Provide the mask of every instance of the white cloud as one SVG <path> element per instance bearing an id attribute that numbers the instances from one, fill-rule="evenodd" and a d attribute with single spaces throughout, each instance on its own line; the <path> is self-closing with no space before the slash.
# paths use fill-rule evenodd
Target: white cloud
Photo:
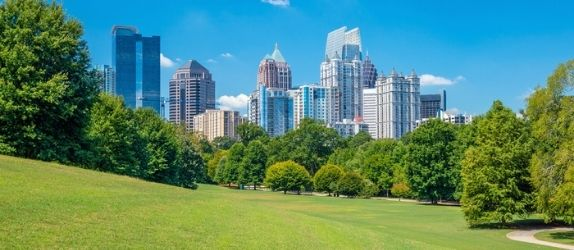
<path id="1" fill-rule="evenodd" d="M 169 58 L 163 55 L 165 54 L 161 53 L 160 54 L 160 63 L 161 67 L 167 68 L 171 68 L 171 67 L 175 66 L 175 62 Z"/>
<path id="2" fill-rule="evenodd" d="M 432 75 L 433 74 L 424 74 L 420 76 L 420 81 L 421 85 L 425 86 L 438 85 L 452 85 L 459 82 L 463 81 L 466 79 L 464 77 L 459 75 L 453 79 L 449 79 L 445 77 Z"/>
<path id="3" fill-rule="evenodd" d="M 230 59 L 234 57 L 235 56 L 228 52 L 224 52 L 226 53 L 222 53 L 220 56 L 227 59 Z"/>
<path id="4" fill-rule="evenodd" d="M 217 63 L 217 61 L 211 58 L 206 61 L 209 63 Z"/>
<path id="5" fill-rule="evenodd" d="M 236 96 L 231 96 L 223 95 L 225 96 L 220 96 L 217 101 L 219 105 L 219 108 L 223 110 L 230 110 L 241 111 L 246 110 L 248 104 L 249 98 L 248 96 L 242 93 Z"/>
<path id="6" fill-rule="evenodd" d="M 261 2 L 270 4 L 276 6 L 282 7 L 286 7 L 290 5 L 290 0 L 261 0 Z"/>

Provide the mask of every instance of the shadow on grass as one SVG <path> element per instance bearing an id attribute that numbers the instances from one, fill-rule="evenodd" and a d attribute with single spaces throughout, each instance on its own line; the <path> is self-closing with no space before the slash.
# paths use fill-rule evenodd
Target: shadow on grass
<path id="1" fill-rule="evenodd" d="M 519 230 L 536 229 L 544 229 L 556 227 L 567 227 L 568 225 L 562 222 L 558 221 L 549 223 L 545 223 L 543 219 L 521 219 L 508 223 L 484 223 L 472 226 L 470 227 L 473 229 L 515 229 Z"/>
<path id="2" fill-rule="evenodd" d="M 574 231 L 563 231 L 561 232 L 554 232 L 550 233 L 550 237 L 557 240 L 574 240 Z"/>

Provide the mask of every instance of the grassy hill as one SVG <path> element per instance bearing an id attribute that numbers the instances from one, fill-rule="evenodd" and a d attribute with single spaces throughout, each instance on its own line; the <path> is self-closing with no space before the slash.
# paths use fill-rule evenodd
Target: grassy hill
<path id="1" fill-rule="evenodd" d="M 504 236 L 509 230 L 469 230 L 464 223 L 460 208 L 420 205 L 402 202 L 288 195 L 268 192 L 230 190 L 216 186 L 202 185 L 196 191 L 142 181 L 137 179 L 59 165 L 4 156 L 0 156 L 0 248 L 194 248 L 228 248 L 267 249 L 271 248 L 306 249 L 351 249 L 434 249 L 445 248 L 468 249 L 528 249 L 536 246 L 507 240 Z"/>

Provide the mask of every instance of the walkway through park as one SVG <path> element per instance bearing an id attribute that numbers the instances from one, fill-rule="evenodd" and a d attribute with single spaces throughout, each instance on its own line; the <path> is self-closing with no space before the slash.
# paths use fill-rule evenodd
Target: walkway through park
<path id="1" fill-rule="evenodd" d="M 553 228 L 551 229 L 539 229 L 521 230 L 513 231 L 507 234 L 506 237 L 512 240 L 524 242 L 541 245 L 559 248 L 564 249 L 574 250 L 574 246 L 565 244 L 558 243 L 539 240 L 534 237 L 535 234 L 540 232 L 547 231 L 570 231 L 574 230 L 573 228 Z"/>

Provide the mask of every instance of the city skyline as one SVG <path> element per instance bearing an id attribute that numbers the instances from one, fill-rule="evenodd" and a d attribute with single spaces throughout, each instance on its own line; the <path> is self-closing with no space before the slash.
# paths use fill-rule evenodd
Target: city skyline
<path id="1" fill-rule="evenodd" d="M 474 114 L 483 113 L 495 99 L 500 99 L 516 111 L 524 107 L 523 99 L 538 85 L 543 84 L 556 65 L 569 57 L 569 46 L 574 37 L 574 29 L 568 25 L 568 15 L 566 11 L 573 4 L 568 2 L 541 5 L 524 3 L 519 6 L 509 3 L 502 3 L 493 8 L 489 2 L 478 4 L 436 4 L 417 2 L 362 5 L 355 1 L 339 1 L 335 4 L 325 1 L 291 1 L 280 7 L 254 0 L 241 2 L 225 1 L 194 1 L 188 2 L 176 1 L 159 4 L 146 2 L 129 13 L 124 13 L 121 8 L 106 8 L 105 2 L 63 2 L 65 8 L 71 16 L 82 21 L 93 64 L 110 64 L 110 29 L 112 25 L 121 24 L 137 26 L 145 35 L 158 35 L 162 37 L 162 96 L 167 96 L 167 83 L 173 72 L 187 60 L 196 59 L 206 66 L 217 80 L 216 98 L 226 95 L 226 104 L 233 108 L 234 103 L 246 102 L 256 80 L 257 64 L 273 43 L 278 42 L 293 71 L 293 87 L 319 82 L 318 65 L 324 58 L 325 34 L 342 26 L 360 27 L 364 52 L 368 53 L 372 61 L 384 75 L 394 67 L 406 73 L 415 68 L 421 78 L 421 94 L 434 94 L 445 88 L 449 93 L 448 108 Z M 200 32 L 202 39 L 191 39 L 195 32 Z M 535 13 L 538 21 L 523 18 Z M 137 11 L 141 9 L 155 9 L 155 13 Z M 164 15 L 174 9 L 173 15 Z M 382 8 L 389 11 L 380 12 Z"/>

